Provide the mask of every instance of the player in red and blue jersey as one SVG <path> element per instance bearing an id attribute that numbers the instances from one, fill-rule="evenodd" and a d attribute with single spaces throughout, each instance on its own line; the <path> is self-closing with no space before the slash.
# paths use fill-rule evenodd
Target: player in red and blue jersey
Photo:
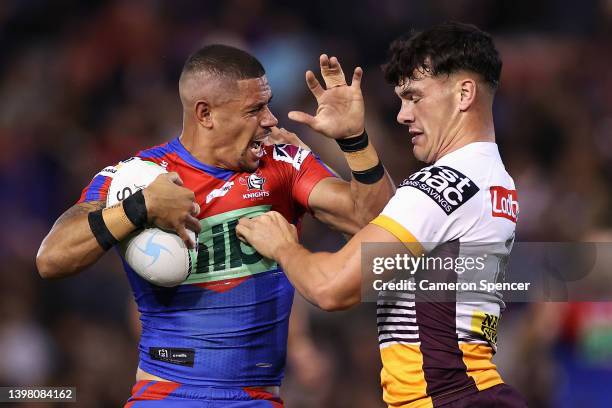
<path id="1" fill-rule="evenodd" d="M 142 330 L 137 380 L 127 406 L 202 406 L 245 407 L 282 406 L 278 391 L 285 364 L 288 324 L 294 290 L 280 267 L 237 238 L 235 228 L 240 218 L 255 216 L 274 209 L 296 226 L 306 211 L 336 229 L 351 234 L 373 218 L 392 195 L 393 187 L 363 129 L 363 101 L 360 88 L 361 70 L 356 68 L 351 86 L 347 85 L 337 59 L 321 56 L 321 70 L 328 89 L 323 89 L 310 70 L 306 75 L 307 83 L 319 103 L 316 117 L 294 111 L 293 118 L 332 138 L 338 139 L 354 175 L 350 183 L 336 178 L 314 154 L 306 149 L 287 144 L 265 146 L 264 142 L 278 123 L 268 107 L 271 91 L 260 63 L 248 53 L 231 47 L 214 45 L 203 48 L 187 60 L 179 82 L 179 90 L 184 109 L 182 134 L 170 142 L 139 152 L 136 157 L 157 163 L 169 172 L 117 205 L 105 209 L 106 196 L 115 170 L 111 165 L 97 174 L 83 192 L 79 201 L 58 220 L 40 248 L 36 262 L 43 277 L 57 277 L 76 273 L 96 261 L 104 252 L 146 222 L 176 231 L 188 245 L 193 245 L 185 229 L 199 233 L 197 268 L 182 285 L 172 288 L 159 287 L 144 280 L 124 264 L 141 316 Z M 339 121 L 352 115 L 355 120 Z"/>

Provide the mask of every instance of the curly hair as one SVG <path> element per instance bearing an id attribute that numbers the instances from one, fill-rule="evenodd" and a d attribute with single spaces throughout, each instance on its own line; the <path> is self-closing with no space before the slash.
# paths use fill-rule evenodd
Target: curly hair
<path id="1" fill-rule="evenodd" d="M 386 81 L 396 86 L 404 79 L 413 80 L 420 74 L 429 74 L 433 76 L 448 75 L 463 70 L 470 71 L 481 75 L 483 80 L 494 90 L 498 87 L 502 66 L 502 62 L 491 36 L 472 25 L 454 22 L 446 22 L 421 32 L 412 31 L 406 36 L 402 36 L 391 43 L 389 50 L 389 61 L 382 66 Z"/>

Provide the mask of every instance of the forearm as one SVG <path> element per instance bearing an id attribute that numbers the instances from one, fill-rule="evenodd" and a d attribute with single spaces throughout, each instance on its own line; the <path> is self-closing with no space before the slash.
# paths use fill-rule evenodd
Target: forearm
<path id="1" fill-rule="evenodd" d="M 73 218 L 68 222 L 55 225 L 43 241 L 38 252 L 36 261 L 40 275 L 45 278 L 59 278 L 76 274 L 97 261 L 105 252 L 98 243 L 89 226 L 87 213 Z"/>
<path id="2" fill-rule="evenodd" d="M 45 278 L 57 278 L 71 275 L 79 272 L 95 262 L 113 245 L 124 238 L 136 229 L 136 225 L 129 220 L 125 212 L 123 203 L 103 209 L 104 203 L 98 201 L 78 204 L 70 208 L 59 218 L 43 241 L 38 252 L 36 262 L 40 275 Z M 131 197 L 124 202 L 135 201 Z"/>
<path id="3" fill-rule="evenodd" d="M 353 177 L 350 183 L 350 191 L 354 206 L 353 212 L 355 221 L 359 224 L 359 228 L 362 228 L 380 214 L 395 192 L 395 187 L 391 178 L 386 171 L 384 175 L 378 182 L 371 184 L 366 184 L 359 182 Z"/>
<path id="4" fill-rule="evenodd" d="M 287 246 L 278 252 L 276 258 L 294 287 L 310 302 L 324 310 L 338 310 L 347 308 L 360 301 L 360 275 L 347 266 L 347 262 L 343 261 L 341 253 L 334 253 L 322 252 L 312 253 L 299 244 L 295 243 Z"/>
<path id="5" fill-rule="evenodd" d="M 338 143 L 352 172 L 350 187 L 351 197 L 354 205 L 353 210 L 353 219 L 358 223 L 360 228 L 364 226 L 379 214 L 393 195 L 395 188 L 392 180 L 384 168 L 375 148 L 370 142 L 365 130 L 362 135 L 352 138 L 340 140 Z"/>

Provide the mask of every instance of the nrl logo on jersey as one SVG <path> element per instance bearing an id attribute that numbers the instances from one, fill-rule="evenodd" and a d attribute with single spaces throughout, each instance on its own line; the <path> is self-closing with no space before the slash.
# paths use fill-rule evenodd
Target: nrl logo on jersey
<path id="1" fill-rule="evenodd" d="M 206 200 L 206 204 L 208 204 L 215 198 L 221 197 L 227 194 L 230 190 L 234 184 L 234 182 L 233 181 L 229 181 L 225 183 L 219 188 L 213 190 L 207 195 Z"/>
<path id="2" fill-rule="evenodd" d="M 302 164 L 310 153 L 310 151 L 293 145 L 285 144 L 274 145 L 273 154 L 273 159 L 279 161 L 285 162 L 291 164 L 295 169 L 299 171 Z"/>
<path id="3" fill-rule="evenodd" d="M 256 199 L 269 196 L 270 194 L 269 192 L 264 190 L 264 186 L 266 179 L 260 174 L 256 173 L 252 173 L 247 177 L 240 177 L 239 179 L 240 185 L 246 185 L 248 192 L 242 195 L 244 199 Z"/>

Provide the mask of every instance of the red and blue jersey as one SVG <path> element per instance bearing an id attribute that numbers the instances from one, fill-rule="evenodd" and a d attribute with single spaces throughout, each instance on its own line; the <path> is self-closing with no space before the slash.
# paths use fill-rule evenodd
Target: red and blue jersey
<path id="1" fill-rule="evenodd" d="M 312 152 L 290 145 L 266 146 L 258 170 L 252 173 L 237 172 L 202 164 L 186 150 L 177 138 L 167 143 L 139 152 L 136 156 L 156 163 L 170 171 L 177 172 L 187 188 L 193 191 L 202 211 L 198 215 L 202 229 L 198 239 L 197 267 L 184 283 L 174 288 L 159 287 L 144 280 L 133 271 L 125 261 L 123 263 L 141 315 L 140 368 L 149 373 L 177 383 L 207 386 L 262 386 L 279 385 L 283 377 L 286 355 L 288 324 L 294 290 L 284 273 L 274 261 L 264 258 L 251 247 L 237 239 L 235 228 L 239 219 L 273 210 L 280 212 L 290 222 L 297 225 L 308 208 L 309 194 L 319 181 L 333 175 Z M 99 173 L 83 191 L 79 202 L 99 200 L 104 202 L 114 173 L 107 168 Z"/>

